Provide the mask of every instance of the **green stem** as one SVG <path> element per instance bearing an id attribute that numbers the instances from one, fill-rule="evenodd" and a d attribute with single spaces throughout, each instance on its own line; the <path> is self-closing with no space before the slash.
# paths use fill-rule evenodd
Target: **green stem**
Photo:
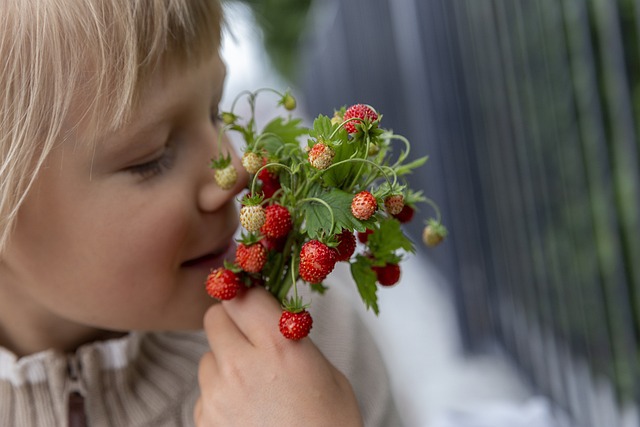
<path id="1" fill-rule="evenodd" d="M 348 188 L 352 190 L 361 174 L 364 167 L 364 164 L 361 163 L 359 168 L 354 177 L 349 187 Z M 370 137 L 368 133 L 366 136 L 365 152 L 364 155 L 364 159 L 367 159 L 370 145 Z"/>
<path id="2" fill-rule="evenodd" d="M 399 157 L 393 166 L 390 167 L 395 168 L 398 166 L 406 159 L 410 152 L 410 144 L 408 140 L 404 137 L 400 135 L 391 134 L 388 139 L 398 139 L 404 143 L 406 148 L 406 151 L 402 151 Z"/>
<path id="3" fill-rule="evenodd" d="M 262 87 L 264 88 L 260 88 L 254 91 L 254 95 L 256 96 L 261 92 L 271 92 L 279 96 L 280 97 L 284 97 L 284 94 L 272 88 L 266 87 Z"/>
<path id="4" fill-rule="evenodd" d="M 367 159 L 357 158 L 352 158 L 350 159 L 346 159 L 335 163 L 331 165 L 326 169 L 320 172 L 325 172 L 329 170 L 333 167 L 346 163 L 351 162 L 358 162 L 367 163 L 371 165 L 375 168 L 379 170 L 382 175 L 390 186 L 391 188 L 397 181 L 397 176 L 392 168 L 391 171 L 394 178 L 393 184 L 387 174 L 381 166 Z M 359 177 L 356 175 L 356 179 Z"/>
<path id="5" fill-rule="evenodd" d="M 329 137 L 329 140 L 332 140 L 335 135 L 340 129 L 344 127 L 345 124 L 356 120 L 361 122 L 363 120 L 357 117 L 353 117 L 351 118 L 346 120 L 340 123 L 340 124 L 332 133 Z"/>
<path id="6" fill-rule="evenodd" d="M 283 254 L 287 254 L 291 255 L 283 258 L 283 262 L 279 269 L 278 278 L 282 278 L 282 281 L 276 292 L 274 293 L 280 302 L 284 301 L 289 292 L 292 284 L 296 282 L 295 266 L 293 254 L 298 252 L 297 246 L 295 243 L 295 233 L 290 233 L 284 248 Z M 287 274 L 286 277 L 282 277 L 285 264 L 288 263 L 291 275 Z M 295 228 L 299 228 L 301 221 L 296 221 Z"/>
<path id="7" fill-rule="evenodd" d="M 434 210 L 436 215 L 436 221 L 439 223 L 441 223 L 441 213 L 439 208 L 436 203 L 432 200 L 426 197 L 425 198 L 425 202 L 431 206 Z"/>
<path id="8" fill-rule="evenodd" d="M 244 96 L 246 95 L 250 97 L 254 95 L 253 94 L 251 91 L 247 90 L 244 90 L 237 94 L 237 95 L 232 103 L 230 112 L 233 113 L 235 108 L 236 103 Z"/>
<path id="9" fill-rule="evenodd" d="M 311 198 L 305 198 L 299 201 L 300 204 L 306 202 L 316 202 L 320 203 L 325 206 L 328 210 L 330 214 L 331 218 L 331 227 L 328 234 L 331 235 L 333 234 L 333 230 L 335 227 L 335 219 L 334 215 L 333 210 L 328 203 L 321 199 L 313 197 L 309 197 Z"/>
<path id="10" fill-rule="evenodd" d="M 277 166 L 281 167 L 285 169 L 290 173 L 292 182 L 291 184 L 292 188 L 294 187 L 295 179 L 295 175 L 291 169 L 287 166 L 283 164 L 275 162 L 273 162 L 264 165 L 257 170 L 253 177 L 251 185 L 251 194 L 254 195 L 255 193 L 255 187 L 258 175 L 264 169 L 273 166 Z"/>
<path id="11" fill-rule="evenodd" d="M 274 137 L 284 143 L 284 142 L 280 136 L 274 133 L 271 132 L 261 133 L 255 141 L 253 149 L 255 150 L 259 148 L 259 144 L 264 137 L 270 136 Z"/>

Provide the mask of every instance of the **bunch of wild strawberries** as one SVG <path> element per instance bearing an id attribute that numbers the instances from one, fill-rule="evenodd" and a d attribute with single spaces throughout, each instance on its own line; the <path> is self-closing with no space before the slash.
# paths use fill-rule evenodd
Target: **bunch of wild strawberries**
<path id="1" fill-rule="evenodd" d="M 400 226 L 413 218 L 417 203 L 426 202 L 434 208 L 438 219 L 428 219 L 422 236 L 426 245 L 438 245 L 448 233 L 440 222 L 438 207 L 421 193 L 410 190 L 404 177 L 426 162 L 426 157 L 407 162 L 411 144 L 406 138 L 380 127 L 381 115 L 368 105 L 358 104 L 336 111 L 332 117 L 319 115 L 310 130 L 301 125 L 301 119 L 279 116 L 258 130 L 255 119 L 256 97 L 263 92 L 276 92 L 281 106 L 290 111 L 296 107 L 296 100 L 288 91 L 283 94 L 271 89 L 262 90 L 241 93 L 232 104 L 231 111 L 222 113 L 222 130 L 238 131 L 246 142 L 242 163 L 250 175 L 247 192 L 241 200 L 240 222 L 244 230 L 238 243 L 235 261 L 212 271 L 205 282 L 208 293 L 216 299 L 232 299 L 243 286 L 264 286 L 281 302 L 283 309 L 279 327 L 284 337 L 295 340 L 305 337 L 311 328 L 312 320 L 306 305 L 298 295 L 298 282 L 305 282 L 315 291 L 323 293 L 328 289 L 323 283 L 338 262 L 347 262 L 364 303 L 377 314 L 377 286 L 391 286 L 399 282 L 402 254 L 415 250 Z M 219 187 L 230 190 L 236 182 L 237 175 L 228 152 L 211 161 Z M 233 112 L 235 105 L 245 95 L 250 107 L 251 117 L 244 121 Z M 391 148 L 397 143 L 402 147 L 398 155 Z"/>

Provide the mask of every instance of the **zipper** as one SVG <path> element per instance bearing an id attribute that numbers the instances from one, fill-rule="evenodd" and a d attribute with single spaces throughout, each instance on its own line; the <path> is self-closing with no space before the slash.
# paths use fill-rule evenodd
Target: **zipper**
<path id="1" fill-rule="evenodd" d="M 78 359 L 74 356 L 70 356 L 67 362 L 68 378 L 69 380 L 67 384 L 67 398 L 68 426 L 71 427 L 87 427 L 87 422 L 82 384 L 80 378 L 81 366 Z"/>

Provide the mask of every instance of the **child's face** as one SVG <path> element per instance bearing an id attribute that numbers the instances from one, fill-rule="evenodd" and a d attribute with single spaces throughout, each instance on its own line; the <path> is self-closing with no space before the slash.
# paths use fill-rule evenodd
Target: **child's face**
<path id="1" fill-rule="evenodd" d="M 95 147 L 73 137 L 55 148 L 20 212 L 17 228 L 0 266 L 0 299 L 11 300 L 29 322 L 42 322 L 51 327 L 71 323 L 112 330 L 200 328 L 204 311 L 214 301 L 205 294 L 204 281 L 210 269 L 222 265 L 224 257 L 234 258 L 233 236 L 238 222 L 234 198 L 247 181 L 235 152 L 232 160 L 240 176 L 235 188 L 229 191 L 221 190 L 214 182 L 209 160 L 217 153 L 219 126 L 210 119 L 216 115 L 224 80 L 224 67 L 218 56 L 188 71 L 158 73 L 151 78 L 149 89 L 143 92 L 140 107 L 124 128 L 101 139 Z M 226 139 L 222 143 L 223 153 L 233 151 Z"/>

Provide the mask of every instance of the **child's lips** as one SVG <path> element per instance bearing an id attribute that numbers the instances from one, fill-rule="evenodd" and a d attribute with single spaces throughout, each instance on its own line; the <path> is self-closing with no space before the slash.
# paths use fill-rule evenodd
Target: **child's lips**
<path id="1" fill-rule="evenodd" d="M 183 268 L 199 268 L 214 269 L 223 266 L 225 260 L 229 259 L 235 252 L 236 245 L 235 241 L 231 241 L 228 246 L 220 251 L 213 252 L 202 256 L 185 261 L 182 265 Z"/>

